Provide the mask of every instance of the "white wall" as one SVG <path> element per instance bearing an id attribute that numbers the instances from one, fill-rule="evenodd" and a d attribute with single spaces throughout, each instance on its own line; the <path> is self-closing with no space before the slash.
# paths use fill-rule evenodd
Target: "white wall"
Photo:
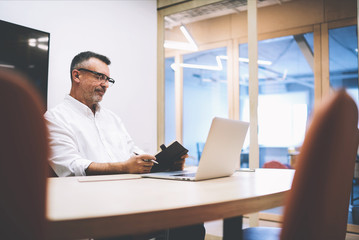
<path id="1" fill-rule="evenodd" d="M 59 103 L 70 90 L 71 85 L 69 74 L 70 61 L 79 52 L 89 50 L 108 56 L 112 62 L 110 66 L 111 76 L 117 83 L 107 91 L 102 104 L 117 113 L 123 120 L 127 129 L 137 145 L 146 151 L 152 153 L 156 153 L 156 115 L 156 59 L 157 23 L 156 0 L 119 0 L 117 1 L 0 1 L 0 19 L 50 33 L 50 48 L 48 98 L 48 108 L 52 107 Z"/>

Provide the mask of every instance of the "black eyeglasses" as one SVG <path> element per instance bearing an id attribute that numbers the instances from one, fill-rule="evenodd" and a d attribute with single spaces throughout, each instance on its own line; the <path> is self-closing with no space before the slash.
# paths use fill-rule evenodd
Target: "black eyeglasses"
<path id="1" fill-rule="evenodd" d="M 115 80 L 111 78 L 110 78 L 104 74 L 98 72 L 83 68 L 76 69 L 79 71 L 84 71 L 89 72 L 96 75 L 99 81 L 108 82 L 110 88 L 115 82 Z"/>

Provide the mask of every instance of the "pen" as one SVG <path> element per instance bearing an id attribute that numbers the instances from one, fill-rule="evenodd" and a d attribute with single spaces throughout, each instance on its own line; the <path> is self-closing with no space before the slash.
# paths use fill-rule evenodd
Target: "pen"
<path id="1" fill-rule="evenodd" d="M 141 159 L 145 162 L 149 162 L 150 161 L 156 164 L 160 164 L 158 162 L 152 159 Z M 134 152 L 135 155 L 140 155 L 138 153 Z"/>

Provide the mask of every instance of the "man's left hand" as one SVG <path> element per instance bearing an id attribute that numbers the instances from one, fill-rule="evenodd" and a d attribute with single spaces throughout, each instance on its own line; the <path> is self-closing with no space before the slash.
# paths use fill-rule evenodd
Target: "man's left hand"
<path id="1" fill-rule="evenodd" d="M 172 171 L 179 171 L 184 169 L 185 159 L 189 157 L 189 156 L 190 155 L 186 154 L 182 156 L 181 157 L 181 158 L 173 163 L 173 164 L 171 168 Z"/>

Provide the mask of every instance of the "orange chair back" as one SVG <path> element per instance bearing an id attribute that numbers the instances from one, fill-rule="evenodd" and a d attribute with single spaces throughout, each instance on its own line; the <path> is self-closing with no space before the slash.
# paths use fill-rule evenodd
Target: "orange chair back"
<path id="1" fill-rule="evenodd" d="M 1 193 L 0 202 L 0 239 L 33 239 L 39 240 L 44 239 L 45 235 L 46 184 L 46 180 L 48 173 L 48 156 L 49 152 L 47 128 L 43 117 L 44 109 L 39 96 L 32 86 L 28 83 L 24 77 L 12 72 L 0 70 L 0 108 L 1 112 L 0 123 L 0 189 Z"/>
<path id="2" fill-rule="evenodd" d="M 321 105 L 319 109 L 315 113 L 307 133 L 298 158 L 298 163 L 292 185 L 292 188 L 287 199 L 284 212 L 283 225 L 281 236 L 281 240 L 296 240 L 345 239 L 351 187 L 358 145 L 358 110 L 355 103 L 351 97 L 347 95 L 345 91 L 342 90 L 335 93 Z"/>

